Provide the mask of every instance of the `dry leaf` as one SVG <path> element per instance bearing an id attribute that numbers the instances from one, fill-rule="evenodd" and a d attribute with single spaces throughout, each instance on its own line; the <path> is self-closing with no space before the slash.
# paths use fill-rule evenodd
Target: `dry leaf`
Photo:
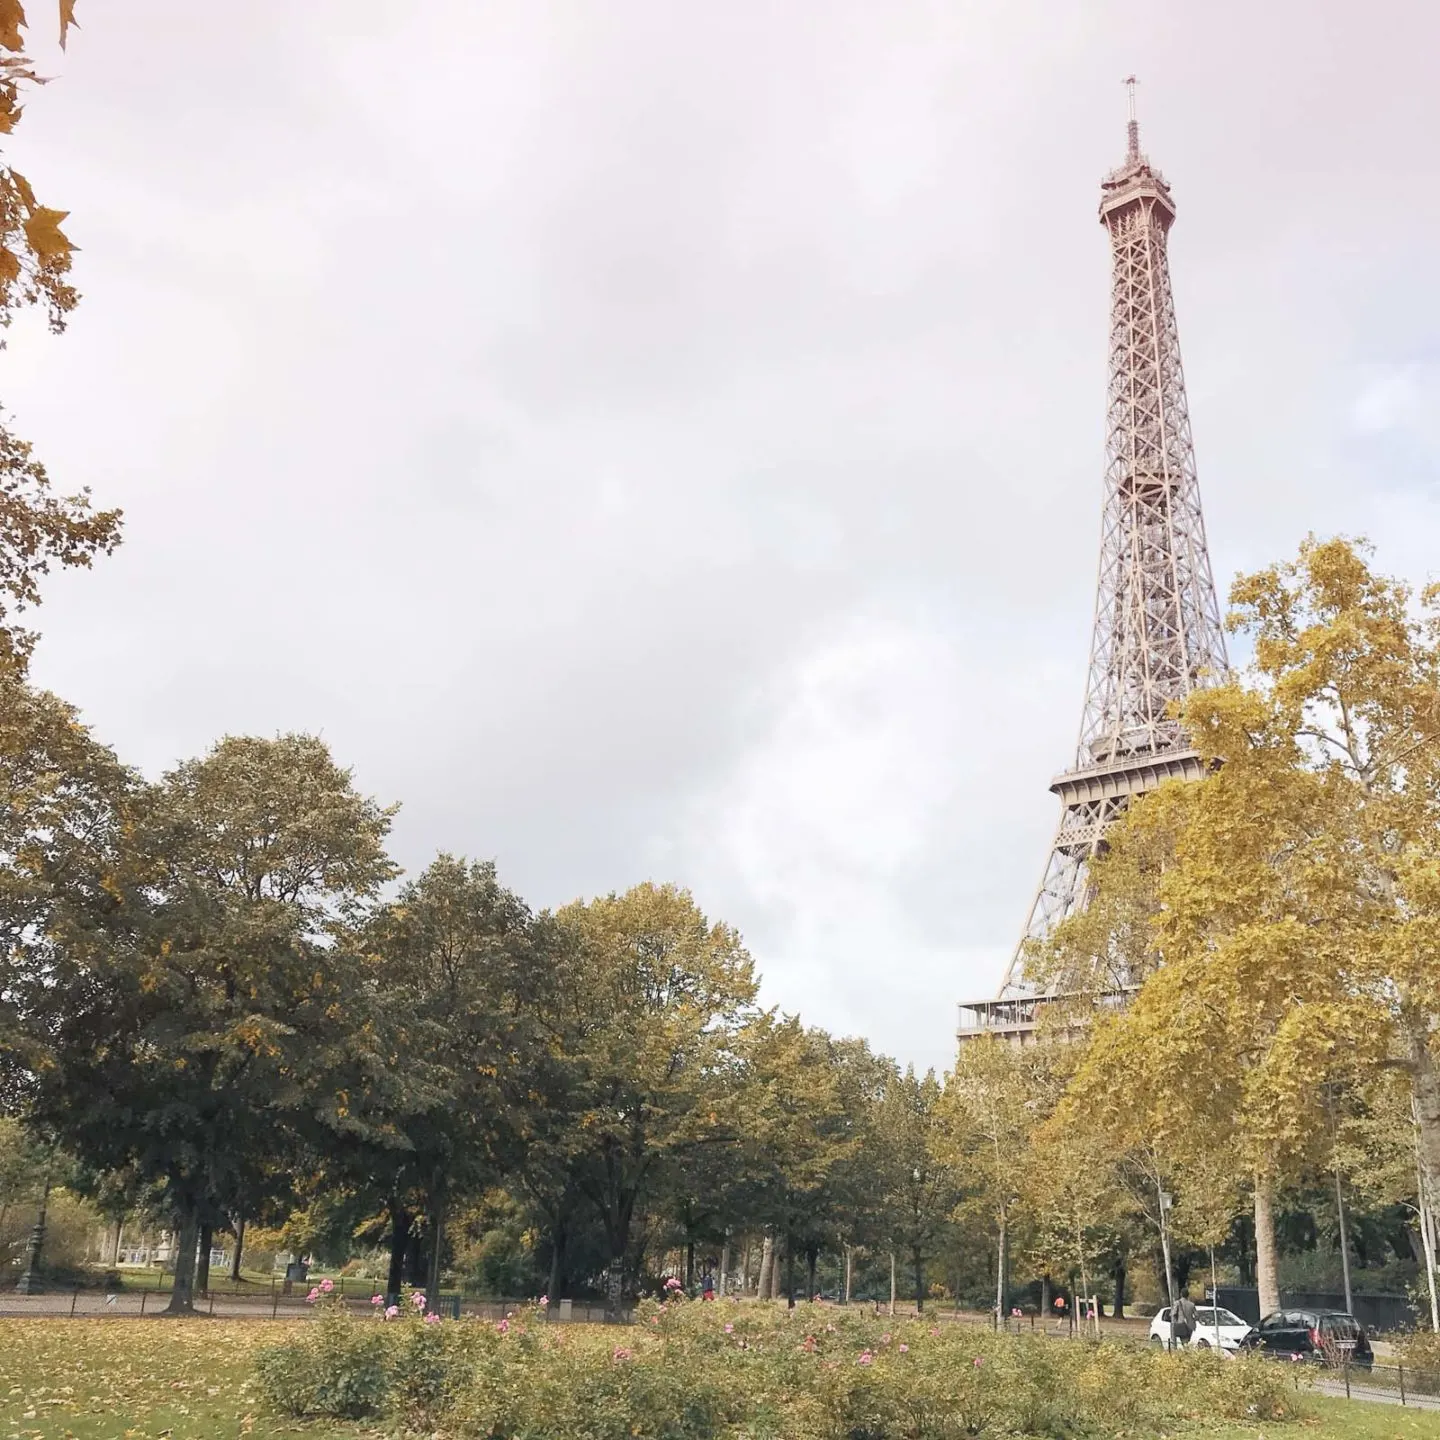
<path id="1" fill-rule="evenodd" d="M 75 248 L 59 229 L 59 225 L 70 213 L 39 206 L 26 221 L 24 227 L 27 239 L 34 252 L 43 259 L 67 255 Z"/>
<path id="2" fill-rule="evenodd" d="M 17 256 L 9 249 L 5 247 L 0 247 L 0 281 L 11 282 L 17 279 L 20 274 L 20 264 Z"/>
<path id="3" fill-rule="evenodd" d="M 60 26 L 59 43 L 62 50 L 66 49 L 68 29 L 72 26 L 79 28 L 74 16 L 74 6 L 75 0 L 59 0 Z"/>
<path id="4" fill-rule="evenodd" d="M 23 6 L 19 0 L 0 0 L 0 46 L 18 53 L 23 47 L 23 40 L 20 30 L 27 24 Z"/>
<path id="5" fill-rule="evenodd" d="M 25 176 L 12 168 L 9 173 L 10 177 L 26 208 L 27 212 L 33 214 L 37 207 L 37 202 L 32 187 Z"/>

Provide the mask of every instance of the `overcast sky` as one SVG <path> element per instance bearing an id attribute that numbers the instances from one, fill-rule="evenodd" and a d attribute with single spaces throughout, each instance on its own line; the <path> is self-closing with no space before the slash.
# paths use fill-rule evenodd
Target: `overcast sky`
<path id="1" fill-rule="evenodd" d="M 1440 562 L 1439 8 L 1412 0 L 1087 4 L 946 0 L 385 0 L 82 0 L 69 55 L 36 47 L 55 83 L 33 98 L 13 152 L 46 203 L 70 210 L 83 302 L 64 338 L 20 324 L 0 360 L 0 397 L 61 484 L 126 509 L 126 543 L 114 559 L 50 586 L 37 678 L 79 704 L 100 735 L 152 774 L 229 732 L 320 731 L 367 792 L 403 803 L 393 850 L 413 870 L 441 849 L 497 860 L 504 879 L 538 906 L 668 878 L 745 932 L 772 1002 L 922 1065 L 950 1063 L 955 1001 L 993 992 L 1025 917 L 1057 814 L 1047 783 L 1073 757 L 1093 599 L 1101 492 L 1108 251 L 1096 217 L 1099 178 L 1124 155 L 1124 75 L 1138 72 L 1143 145 L 1172 183 L 1180 211 L 1170 252 L 1216 579 L 1290 553 L 1307 530 L 1369 535 L 1385 568 L 1422 582 Z"/>

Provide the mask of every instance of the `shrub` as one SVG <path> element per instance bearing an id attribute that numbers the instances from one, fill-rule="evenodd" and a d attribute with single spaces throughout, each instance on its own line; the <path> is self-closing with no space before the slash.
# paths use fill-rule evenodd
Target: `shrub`
<path id="1" fill-rule="evenodd" d="M 257 1373 L 262 1392 L 277 1410 L 301 1417 L 319 1416 L 356 1419 L 382 1414 L 389 1408 L 394 1377 L 393 1350 L 382 1326 L 356 1319 L 338 1306 L 328 1307 L 297 1341 L 261 1350 L 257 1358 Z"/>
<path id="2" fill-rule="evenodd" d="M 639 1325 L 623 1329 L 544 1326 L 537 1310 L 501 1321 L 427 1322 L 412 1304 L 390 1325 L 328 1311 L 299 1343 L 264 1353 L 261 1381 L 270 1403 L 292 1415 L 355 1418 L 386 1413 L 410 1422 L 442 1423 L 446 1434 L 495 1440 L 768 1440 L 952 1440 L 975 1435 L 1060 1437 L 1089 1433 L 1154 1433 L 1191 1421 L 1283 1419 L 1289 1409 L 1291 1373 L 1262 1361 L 1228 1360 L 1206 1352 L 1169 1354 L 1114 1343 L 1064 1342 L 913 1321 L 888 1321 L 844 1309 L 674 1302 L 641 1306 Z"/>

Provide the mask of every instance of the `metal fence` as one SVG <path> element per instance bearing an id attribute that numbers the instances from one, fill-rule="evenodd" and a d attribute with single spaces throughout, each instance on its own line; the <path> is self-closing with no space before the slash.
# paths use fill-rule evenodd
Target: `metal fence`
<path id="1" fill-rule="evenodd" d="M 163 1311 L 169 1303 L 170 1290 L 153 1287 L 111 1290 L 71 1286 L 30 1295 L 0 1292 L 0 1317 L 94 1318 L 155 1315 Z M 310 1285 L 297 1285 L 288 1291 L 279 1283 L 269 1289 L 259 1286 L 227 1290 L 217 1287 L 195 1297 L 194 1306 L 198 1313 L 222 1318 L 253 1319 L 303 1318 L 315 1312 L 308 1300 Z M 444 1291 L 431 1299 L 430 1309 L 449 1318 L 473 1317 L 495 1322 L 534 1304 L 534 1299 L 485 1298 Z M 604 1302 L 561 1301 L 545 1312 L 548 1323 L 601 1323 L 605 1317 Z M 374 1282 L 344 1292 L 338 1284 L 332 1293 L 353 1314 L 371 1313 Z M 633 1323 L 633 1310 L 626 1306 L 620 1314 L 620 1323 Z"/>

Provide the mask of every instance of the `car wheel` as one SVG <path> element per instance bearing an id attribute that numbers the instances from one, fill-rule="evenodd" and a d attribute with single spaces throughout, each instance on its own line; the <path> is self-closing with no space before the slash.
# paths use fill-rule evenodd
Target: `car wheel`
<path id="1" fill-rule="evenodd" d="M 1210 1341 L 1201 1339 L 1195 1342 L 1195 1348 L 1200 1349 L 1207 1349 L 1211 1348 Z"/>
<path id="2" fill-rule="evenodd" d="M 1160 1336 L 1152 1334 L 1150 1338 L 1150 1345 L 1157 1347 L 1163 1347 L 1164 1342 L 1162 1340 Z"/>

